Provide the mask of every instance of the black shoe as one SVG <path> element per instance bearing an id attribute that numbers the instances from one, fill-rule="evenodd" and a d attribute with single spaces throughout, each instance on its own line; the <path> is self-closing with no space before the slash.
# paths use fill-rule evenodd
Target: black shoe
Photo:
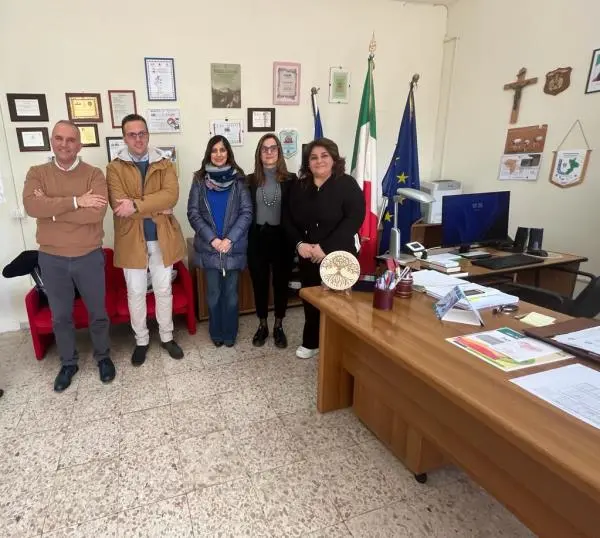
<path id="1" fill-rule="evenodd" d="M 214 343 L 215 347 L 219 348 L 223 346 L 223 342 L 221 341 L 213 340 L 213 345 Z"/>
<path id="2" fill-rule="evenodd" d="M 229 348 L 230 348 L 234 347 L 235 343 L 236 342 L 225 342 L 225 346 Z"/>
<path id="3" fill-rule="evenodd" d="M 161 343 L 162 347 L 167 350 L 171 358 L 176 359 L 181 359 L 184 357 L 184 353 L 180 346 L 173 340 Z"/>
<path id="4" fill-rule="evenodd" d="M 132 355 L 131 360 L 132 365 L 136 366 L 140 366 L 145 362 L 146 358 L 147 351 L 149 347 L 148 345 L 136 345 L 136 346 Z"/>
<path id="5" fill-rule="evenodd" d="M 252 342 L 254 346 L 258 347 L 262 347 L 265 343 L 265 342 L 269 335 L 269 330 L 267 325 L 261 323 L 258 328 L 255 334 L 254 334 Z"/>
<path id="6" fill-rule="evenodd" d="M 278 326 L 273 328 L 273 334 L 275 346 L 282 349 L 288 346 L 287 338 L 284 331 L 282 326 Z"/>
<path id="7" fill-rule="evenodd" d="M 98 364 L 100 380 L 104 383 L 111 382 L 115 377 L 116 372 L 114 364 L 110 358 L 106 358 L 99 361 Z"/>
<path id="8" fill-rule="evenodd" d="M 62 366 L 59 373 L 55 379 L 54 386 L 54 390 L 57 392 L 61 392 L 70 386 L 72 378 L 78 371 L 78 365 L 70 365 L 68 366 Z"/>

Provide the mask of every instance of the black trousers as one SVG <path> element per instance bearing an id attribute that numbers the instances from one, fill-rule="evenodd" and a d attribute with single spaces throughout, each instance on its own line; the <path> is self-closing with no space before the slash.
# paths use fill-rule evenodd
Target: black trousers
<path id="1" fill-rule="evenodd" d="M 275 317 L 280 319 L 285 317 L 288 302 L 289 282 L 292 266 L 293 252 L 281 226 L 261 225 L 254 224 L 249 231 L 248 258 L 248 265 L 252 281 L 257 317 L 262 320 L 268 317 L 269 284 L 271 275 L 273 288 Z"/>
<path id="2" fill-rule="evenodd" d="M 311 349 L 315 349 L 319 348 L 320 311 L 310 303 L 303 301 L 305 320 L 302 345 L 306 348 Z M 319 269 L 319 264 L 313 263 L 309 259 L 299 258 L 299 269 L 302 288 L 316 286 L 321 285 L 321 279 Z"/>

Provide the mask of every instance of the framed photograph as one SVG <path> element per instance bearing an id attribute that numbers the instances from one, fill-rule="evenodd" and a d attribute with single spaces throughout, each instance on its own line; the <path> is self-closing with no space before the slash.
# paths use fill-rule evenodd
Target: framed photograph
<path id="1" fill-rule="evenodd" d="M 589 71 L 585 93 L 594 93 L 600 91 L 600 49 L 595 49 L 592 54 L 592 57 Z"/>
<path id="2" fill-rule="evenodd" d="M 330 67 L 329 94 L 329 102 L 332 103 L 345 104 L 349 102 L 350 92 L 350 72 L 340 67 Z"/>
<path id="3" fill-rule="evenodd" d="M 106 142 L 108 161 L 112 161 L 117 155 L 121 149 L 125 148 L 126 146 L 125 142 L 122 137 L 106 137 Z"/>
<path id="4" fill-rule="evenodd" d="M 247 122 L 248 128 L 248 132 L 269 132 L 275 130 L 275 108 L 248 108 L 248 117 Z"/>
<path id="5" fill-rule="evenodd" d="M 65 93 L 67 105 L 68 115 L 68 119 L 74 122 L 90 122 L 101 123 L 103 119 L 101 101 L 101 97 L 99 93 Z"/>
<path id="6" fill-rule="evenodd" d="M 7 93 L 8 106 L 11 122 L 42 122 L 49 121 L 46 99 L 45 94 L 21 94 Z"/>
<path id="7" fill-rule="evenodd" d="M 285 62 L 273 62 L 273 104 L 278 105 L 299 105 L 300 97 L 301 66 L 299 63 Z"/>
<path id="8" fill-rule="evenodd" d="M 135 90 L 108 90 L 109 103 L 111 116 L 111 123 L 113 128 L 121 128 L 121 123 L 123 118 L 128 115 L 137 113 Z"/>
<path id="9" fill-rule="evenodd" d="M 176 86 L 174 64 L 174 58 L 144 57 L 148 101 L 177 101 Z"/>
<path id="10" fill-rule="evenodd" d="M 149 133 L 178 133 L 182 132 L 181 117 L 181 113 L 179 108 L 152 108 L 146 110 L 146 119 Z"/>
<path id="11" fill-rule="evenodd" d="M 211 82 L 212 104 L 212 108 L 241 108 L 241 64 L 233 64 L 211 63 Z"/>
<path id="12" fill-rule="evenodd" d="M 82 147 L 99 147 L 100 143 L 99 142 L 98 128 L 97 124 L 89 123 L 91 124 L 78 124 L 78 128 L 80 132 L 81 143 Z"/>
<path id="13" fill-rule="evenodd" d="M 31 127 L 29 128 L 16 128 L 19 149 L 21 152 L 44 151 L 50 151 L 50 144 L 48 130 L 46 127 Z"/>
<path id="14" fill-rule="evenodd" d="M 211 136 L 220 135 L 224 136 L 230 142 L 231 146 L 243 146 L 244 135 L 243 120 L 239 119 L 229 119 L 212 120 L 210 122 L 210 132 Z"/>

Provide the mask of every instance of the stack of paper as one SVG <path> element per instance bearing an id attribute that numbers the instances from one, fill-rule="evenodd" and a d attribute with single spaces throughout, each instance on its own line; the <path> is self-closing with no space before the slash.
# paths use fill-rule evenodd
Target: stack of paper
<path id="1" fill-rule="evenodd" d="M 468 301 L 474 308 L 479 309 L 491 308 L 502 305 L 519 303 L 519 297 L 507 294 L 496 289 L 476 284 L 431 270 L 421 270 L 413 273 L 413 284 L 417 290 L 424 291 L 429 295 L 437 299 L 439 299 L 449 294 L 455 286 L 460 286 L 466 298 L 459 301 L 456 306 L 466 310 L 469 306 Z"/>

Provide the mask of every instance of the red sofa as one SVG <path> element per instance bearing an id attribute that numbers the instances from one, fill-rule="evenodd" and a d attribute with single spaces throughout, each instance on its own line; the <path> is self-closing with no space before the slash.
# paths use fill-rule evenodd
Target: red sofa
<path id="1" fill-rule="evenodd" d="M 107 313 L 112 324 L 128 323 L 130 319 L 128 308 L 126 286 L 122 269 L 113 266 L 113 250 L 109 248 L 104 248 L 105 255 L 106 303 Z M 35 355 L 38 360 L 42 360 L 48 348 L 54 339 L 51 313 L 49 307 L 40 303 L 40 297 L 38 291 L 34 288 L 25 296 L 25 301 Z M 177 271 L 177 276 L 172 286 L 173 296 L 173 315 L 180 314 L 186 315 L 187 327 L 190 334 L 195 334 L 196 328 L 194 294 L 191 276 L 182 261 L 176 263 L 174 267 Z M 88 314 L 82 299 L 78 298 L 74 302 L 73 317 L 75 328 L 84 328 L 88 326 Z M 155 318 L 155 301 L 153 293 L 147 295 L 147 311 L 148 317 Z"/>

